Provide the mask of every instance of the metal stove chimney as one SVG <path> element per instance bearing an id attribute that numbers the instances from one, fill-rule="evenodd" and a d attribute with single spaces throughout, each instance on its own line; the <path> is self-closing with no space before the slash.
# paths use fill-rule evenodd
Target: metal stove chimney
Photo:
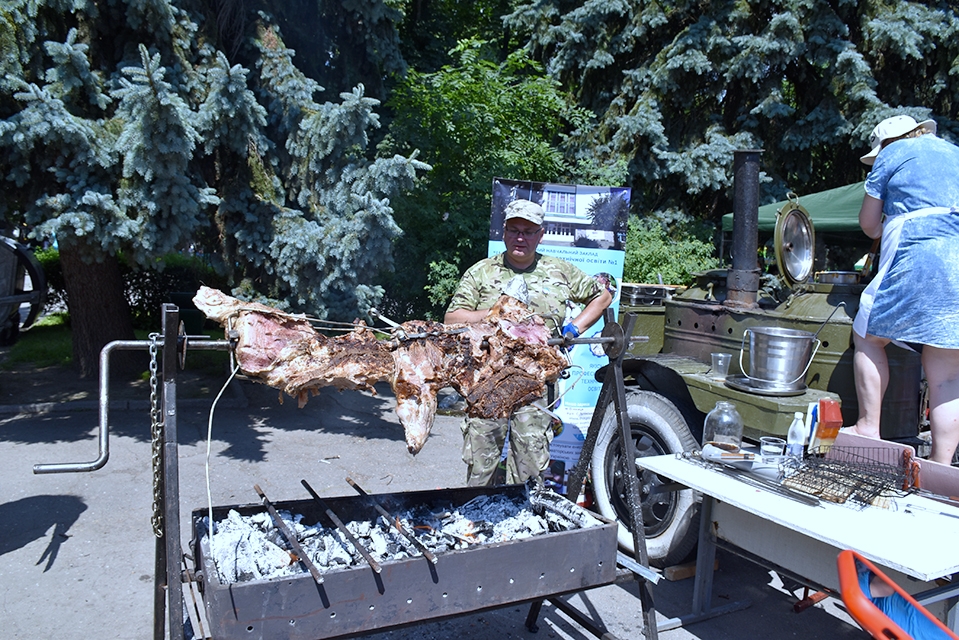
<path id="1" fill-rule="evenodd" d="M 759 184 L 759 159 L 762 149 L 734 150 L 734 209 L 732 246 L 731 250 L 732 260 L 731 268 L 727 272 L 727 306 L 752 308 L 757 306 L 760 270 L 758 262 L 758 216 Z"/>

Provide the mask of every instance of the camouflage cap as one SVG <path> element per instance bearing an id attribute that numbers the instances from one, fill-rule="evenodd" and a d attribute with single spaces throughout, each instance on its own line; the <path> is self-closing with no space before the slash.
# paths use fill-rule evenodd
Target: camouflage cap
<path id="1" fill-rule="evenodd" d="M 540 205 L 525 199 L 519 199 L 511 202 L 505 207 L 505 220 L 509 220 L 515 218 L 521 218 L 529 221 L 537 225 L 542 225 L 544 220 L 544 210 Z"/>

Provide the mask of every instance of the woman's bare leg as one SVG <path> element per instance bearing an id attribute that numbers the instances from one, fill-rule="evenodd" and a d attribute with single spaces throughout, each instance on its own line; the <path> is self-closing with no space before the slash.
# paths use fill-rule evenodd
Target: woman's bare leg
<path id="1" fill-rule="evenodd" d="M 882 400 L 888 384 L 889 370 L 885 347 L 890 340 L 869 335 L 862 337 L 854 333 L 855 352 L 854 357 L 855 386 L 857 393 L 859 416 L 853 430 L 860 435 L 880 439 L 880 417 Z"/>
<path id="2" fill-rule="evenodd" d="M 959 443 L 959 350 L 923 346 L 922 363 L 929 387 L 930 421 L 932 440 L 931 460 L 945 464 L 951 464 L 956 448 Z"/>

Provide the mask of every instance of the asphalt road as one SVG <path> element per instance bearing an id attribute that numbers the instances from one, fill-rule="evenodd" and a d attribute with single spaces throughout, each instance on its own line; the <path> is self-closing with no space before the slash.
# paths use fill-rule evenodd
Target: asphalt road
<path id="1" fill-rule="evenodd" d="M 31 468 L 37 463 L 87 462 L 96 458 L 97 413 L 89 402 L 84 410 L 67 411 L 64 405 L 44 414 L 27 414 L 9 406 L 0 409 L 0 637 L 14 639 L 151 638 L 153 630 L 152 594 L 155 542 L 151 528 L 152 501 L 150 422 L 145 406 L 110 413 L 110 461 L 99 471 L 75 474 L 34 475 Z M 380 395 L 327 391 L 300 410 L 291 399 L 280 406 L 276 392 L 250 382 L 234 383 L 236 390 L 227 392 L 213 415 L 209 462 L 212 504 L 229 505 L 258 502 L 253 485 L 258 484 L 273 501 L 307 499 L 299 479 L 306 479 L 321 496 L 354 495 L 344 478 L 351 477 L 371 494 L 462 486 L 466 470 L 460 459 L 459 417 L 439 416 L 424 450 L 415 458 L 407 454 L 388 388 Z M 798 615 L 791 609 L 802 589 L 790 593 L 775 574 L 721 552 L 714 590 L 714 607 L 748 598 L 749 608 L 689 626 L 659 633 L 665 640 L 688 638 L 716 640 L 748 638 L 865 638 L 831 598 Z M 529 606 L 513 606 L 376 634 L 368 638 L 407 640 L 458 638 L 501 640 L 510 638 L 579 640 L 594 637 L 547 602 L 539 617 L 539 633 L 531 634 L 523 625 Z M 182 542 L 188 549 L 190 512 L 206 506 L 207 428 L 211 422 L 209 401 L 183 401 L 178 412 Z M 641 638 L 642 619 L 635 583 L 602 587 L 565 598 L 620 638 Z M 690 611 L 693 580 L 661 581 L 652 591 L 660 619 L 674 618 Z"/>

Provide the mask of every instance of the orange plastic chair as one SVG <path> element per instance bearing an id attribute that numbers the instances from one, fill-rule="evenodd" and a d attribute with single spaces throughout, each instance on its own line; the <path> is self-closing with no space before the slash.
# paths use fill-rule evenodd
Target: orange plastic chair
<path id="1" fill-rule="evenodd" d="M 842 550 L 837 559 L 841 596 L 849 613 L 860 626 L 874 638 L 884 640 L 906 640 L 913 638 L 873 603 L 868 594 L 862 590 L 859 580 L 857 563 L 862 565 L 892 588 L 908 603 L 935 625 L 936 638 L 952 639 L 959 640 L 958 636 L 947 627 L 900 587 L 883 574 L 875 565 L 852 550 Z"/>

